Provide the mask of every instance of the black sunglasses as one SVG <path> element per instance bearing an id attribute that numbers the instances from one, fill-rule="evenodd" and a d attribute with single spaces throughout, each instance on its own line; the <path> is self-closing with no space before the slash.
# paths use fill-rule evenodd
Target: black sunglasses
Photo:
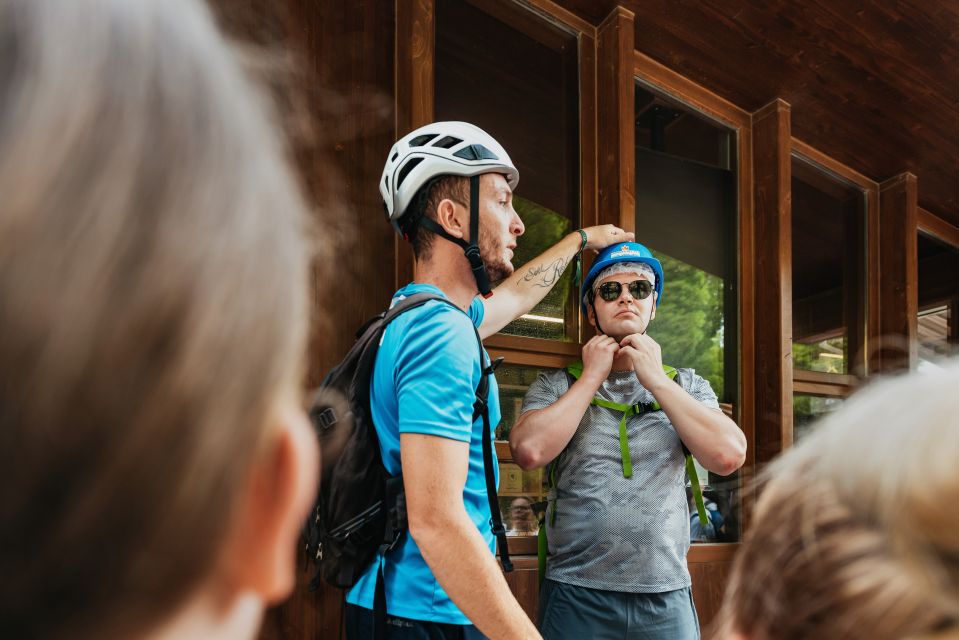
<path id="1" fill-rule="evenodd" d="M 649 297 L 653 290 L 653 284 L 646 280 L 635 280 L 626 285 L 630 294 L 633 299 L 640 300 Z M 611 302 L 617 300 L 621 295 L 623 286 L 622 283 L 615 281 L 609 281 L 601 284 L 598 288 L 599 295 L 604 301 Z"/>

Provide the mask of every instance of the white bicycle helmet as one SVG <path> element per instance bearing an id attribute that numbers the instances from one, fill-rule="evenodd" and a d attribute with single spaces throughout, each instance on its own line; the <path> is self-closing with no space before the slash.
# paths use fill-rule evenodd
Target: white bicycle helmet
<path id="1" fill-rule="evenodd" d="M 519 172 L 502 146 L 491 136 L 477 126 L 463 122 L 450 121 L 433 123 L 417 129 L 397 141 L 390 151 L 379 185 L 389 219 L 395 228 L 400 232 L 399 219 L 403 217 L 418 191 L 433 178 L 444 175 L 471 177 L 490 172 L 503 173 L 512 189 L 516 188 L 519 178 Z"/>

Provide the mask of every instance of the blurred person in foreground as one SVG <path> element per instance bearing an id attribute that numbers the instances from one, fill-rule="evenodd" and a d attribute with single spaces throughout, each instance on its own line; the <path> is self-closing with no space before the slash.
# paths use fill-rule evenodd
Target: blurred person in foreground
<path id="1" fill-rule="evenodd" d="M 316 442 L 301 407 L 300 388 L 308 311 L 308 260 L 304 206 L 261 95 L 249 84 L 202 4 L 188 0 L 137 3 L 126 0 L 0 0 L 0 384 L 0 514 L 0 635 L 12 638 L 250 638 L 257 632 L 265 605 L 286 597 L 294 584 L 294 557 L 299 531 L 316 485 Z"/>
<path id="2" fill-rule="evenodd" d="M 874 640 L 959 638 L 959 408 L 959 360 L 943 370 L 881 381 L 851 397 L 841 409 L 822 422 L 810 436 L 771 465 L 766 472 L 753 520 L 736 559 L 714 637 L 729 640 L 867 639 Z"/>

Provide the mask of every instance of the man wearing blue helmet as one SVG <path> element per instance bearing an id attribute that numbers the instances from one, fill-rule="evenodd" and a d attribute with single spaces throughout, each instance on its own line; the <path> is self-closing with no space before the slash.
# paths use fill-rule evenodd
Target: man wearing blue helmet
<path id="1" fill-rule="evenodd" d="M 660 347 L 646 332 L 663 298 L 664 274 L 660 263 L 643 244 L 627 242 L 606 247 L 597 257 L 582 286 L 582 310 L 598 334 L 583 345 L 583 362 L 563 370 L 541 373 L 526 395 L 521 416 L 511 431 L 510 444 L 515 461 L 526 470 L 549 465 L 550 492 L 546 520 L 548 555 L 540 602 L 540 630 L 545 638 L 623 638 L 680 640 L 699 637 L 699 627 L 692 599 L 686 557 L 689 545 L 689 516 L 685 491 L 687 476 L 687 450 L 709 471 L 728 476 L 745 461 L 746 442 L 742 431 L 719 410 L 717 399 L 708 382 L 692 370 L 663 367 Z"/>

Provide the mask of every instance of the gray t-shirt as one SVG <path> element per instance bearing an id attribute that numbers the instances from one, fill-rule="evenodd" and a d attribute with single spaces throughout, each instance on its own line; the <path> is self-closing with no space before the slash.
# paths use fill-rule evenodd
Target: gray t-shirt
<path id="1" fill-rule="evenodd" d="M 634 475 L 626 479 L 623 474 L 618 425 L 623 413 L 591 404 L 566 448 L 556 461 L 555 486 L 548 495 L 547 528 L 549 551 L 547 578 L 582 587 L 633 593 L 661 593 L 691 586 L 685 558 L 689 547 L 689 514 L 685 491 L 686 477 L 682 444 L 663 410 L 630 417 L 626 426 Z M 653 395 L 640 384 L 633 372 L 612 372 L 597 392 L 597 396 L 619 404 L 653 403 Z M 523 403 L 522 412 L 548 407 L 570 388 L 565 370 L 542 372 L 529 388 Z M 710 408 L 719 409 L 716 396 L 708 382 L 690 369 L 679 369 L 678 381 L 690 395 Z M 555 523 L 551 522 L 552 509 L 556 509 Z"/>

